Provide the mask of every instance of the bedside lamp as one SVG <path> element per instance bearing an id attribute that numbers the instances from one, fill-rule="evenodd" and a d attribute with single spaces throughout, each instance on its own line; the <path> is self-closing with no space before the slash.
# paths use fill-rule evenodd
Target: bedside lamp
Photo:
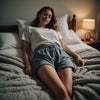
<path id="1" fill-rule="evenodd" d="M 84 36 L 84 40 L 89 41 L 92 37 L 90 30 L 94 30 L 95 28 L 95 20 L 93 19 L 83 19 L 82 24 L 82 28 L 86 30 L 86 32 Z"/>

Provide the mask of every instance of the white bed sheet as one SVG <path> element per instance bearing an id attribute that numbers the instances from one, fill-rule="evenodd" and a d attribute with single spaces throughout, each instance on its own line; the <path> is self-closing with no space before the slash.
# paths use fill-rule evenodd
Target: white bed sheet
<path id="1" fill-rule="evenodd" d="M 22 59 L 23 59 L 23 53 L 22 49 L 10 48 L 6 49 L 4 49 L 0 50 L 0 54 L 8 55 L 12 55 L 16 57 L 18 57 Z"/>
<path id="2" fill-rule="evenodd" d="M 78 44 L 68 45 L 68 47 L 74 51 L 74 52 L 78 50 L 85 49 L 87 48 L 88 50 L 90 48 L 91 50 L 92 47 L 84 43 L 82 43 Z"/>
<path id="3" fill-rule="evenodd" d="M 10 55 L 14 55 L 15 56 L 23 59 L 23 53 L 22 49 L 10 48 L 8 49 L 4 49 L 0 50 L 0 54 Z M 86 49 L 93 48 L 83 43 L 81 43 L 79 44 L 67 45 L 67 46 L 75 52 L 76 51 L 81 49 L 85 49 L 88 48 Z"/>

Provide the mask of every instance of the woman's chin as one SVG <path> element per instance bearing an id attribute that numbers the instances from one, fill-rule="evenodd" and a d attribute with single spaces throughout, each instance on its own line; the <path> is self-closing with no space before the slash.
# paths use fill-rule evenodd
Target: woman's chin
<path id="1" fill-rule="evenodd" d="M 49 22 L 45 21 L 44 22 L 45 25 L 49 24 Z"/>

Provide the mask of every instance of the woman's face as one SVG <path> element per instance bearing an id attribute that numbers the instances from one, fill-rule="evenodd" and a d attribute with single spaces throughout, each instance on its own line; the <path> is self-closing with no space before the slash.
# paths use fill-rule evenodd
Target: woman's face
<path id="1" fill-rule="evenodd" d="M 52 14 L 51 10 L 48 9 L 44 11 L 39 15 L 39 25 L 38 26 L 42 27 L 46 27 L 46 25 L 48 25 L 52 18 Z"/>

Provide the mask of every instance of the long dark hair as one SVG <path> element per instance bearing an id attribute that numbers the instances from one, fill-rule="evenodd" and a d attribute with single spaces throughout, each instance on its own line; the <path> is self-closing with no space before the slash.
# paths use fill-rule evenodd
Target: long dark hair
<path id="1" fill-rule="evenodd" d="M 36 26 L 37 27 L 39 23 L 39 17 L 38 17 L 43 11 L 47 10 L 51 10 L 52 14 L 52 17 L 50 22 L 47 26 L 46 24 L 46 28 L 53 29 L 56 31 L 58 31 L 58 26 L 56 25 L 57 21 L 54 11 L 52 8 L 47 6 L 48 7 L 44 7 L 39 10 L 37 14 L 35 19 L 33 20 L 32 25 L 32 26 Z"/>

